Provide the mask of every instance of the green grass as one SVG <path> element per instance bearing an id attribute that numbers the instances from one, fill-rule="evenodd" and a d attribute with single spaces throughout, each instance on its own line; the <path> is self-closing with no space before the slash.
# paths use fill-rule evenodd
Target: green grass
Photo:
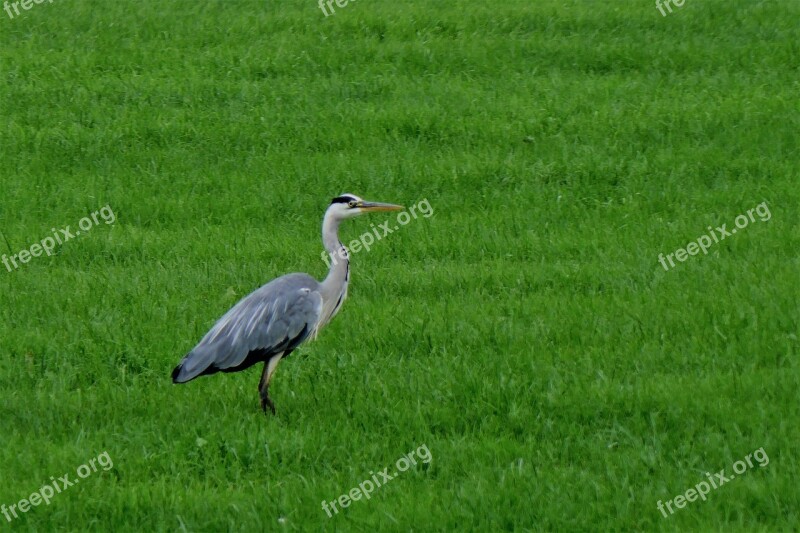
<path id="1" fill-rule="evenodd" d="M 798 173 L 800 4 L 788 1 L 690 0 L 664 18 L 652 2 L 559 0 L 450 3 L 358 0 L 326 19 L 314 1 L 53 1 L 10 19 L 0 10 L 0 254 L 15 254 L 108 203 L 118 217 L 11 272 L 0 267 L 0 504 L 11 505 L 106 450 L 115 463 L 9 523 L 0 514 L 0 528 L 37 531 L 510 530 L 792 530 L 800 520 L 798 299 L 800 231 Z M 173 366 L 235 301 L 274 277 L 296 270 L 323 277 L 319 223 L 330 198 L 344 192 L 409 206 L 426 198 L 434 210 L 353 257 L 350 299 L 320 337 L 280 364 L 271 390 L 279 416 L 266 418 L 258 409 L 258 368 L 174 386 L 169 378 Z M 666 272 L 657 259 L 766 201 L 772 215 Z M 655 507 L 761 447 L 770 459 L 666 519 Z M 433 456 L 329 519 L 321 507 L 424 444 Z M 351 240 L 387 218 L 375 214 L 344 224 L 343 239 Z"/>

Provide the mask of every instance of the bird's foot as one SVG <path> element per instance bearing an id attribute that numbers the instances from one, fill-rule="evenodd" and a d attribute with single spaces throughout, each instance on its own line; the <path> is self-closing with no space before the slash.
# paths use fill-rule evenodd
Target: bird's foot
<path id="1" fill-rule="evenodd" d="M 268 408 L 270 409 L 273 415 L 276 415 L 276 410 L 274 405 L 268 394 L 265 393 L 261 395 L 261 406 L 262 410 L 266 413 Z"/>

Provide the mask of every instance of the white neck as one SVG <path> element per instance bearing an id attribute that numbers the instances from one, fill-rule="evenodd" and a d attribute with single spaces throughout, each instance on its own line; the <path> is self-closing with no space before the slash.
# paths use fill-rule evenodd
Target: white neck
<path id="1" fill-rule="evenodd" d="M 330 257 L 330 269 L 328 274 L 321 284 L 323 300 L 323 316 L 326 323 L 335 314 L 347 294 L 347 287 L 349 280 L 349 259 L 347 250 L 338 238 L 338 230 L 340 221 L 329 209 L 324 216 L 322 230 L 323 244 Z"/>

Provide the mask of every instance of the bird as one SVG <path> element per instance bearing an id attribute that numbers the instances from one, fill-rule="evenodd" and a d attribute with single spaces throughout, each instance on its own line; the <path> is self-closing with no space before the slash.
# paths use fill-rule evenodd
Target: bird
<path id="1" fill-rule="evenodd" d="M 303 341 L 316 339 L 321 329 L 330 322 L 340 309 L 347 295 L 350 276 L 348 249 L 339 241 L 338 230 L 341 222 L 371 212 L 403 210 L 403 206 L 386 203 L 366 201 L 354 194 L 346 193 L 333 198 L 324 215 L 322 225 L 323 246 L 331 259 L 327 276 L 321 282 L 306 273 L 292 273 L 276 278 L 243 298 L 218 320 L 192 350 L 184 356 L 171 375 L 174 384 L 187 383 L 197 377 L 219 373 L 239 372 L 259 363 L 265 363 L 258 386 L 261 408 L 266 415 L 268 407 L 275 416 L 275 406 L 269 395 L 269 387 L 279 362 L 290 355 Z"/>

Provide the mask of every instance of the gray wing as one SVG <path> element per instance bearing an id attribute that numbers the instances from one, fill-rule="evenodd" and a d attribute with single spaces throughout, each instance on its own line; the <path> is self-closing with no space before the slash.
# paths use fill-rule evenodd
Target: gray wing
<path id="1" fill-rule="evenodd" d="M 218 321 L 191 352 L 185 356 L 172 375 L 174 383 L 186 382 L 200 375 L 222 371 L 232 371 L 244 369 L 259 361 L 267 360 L 270 355 L 294 349 L 314 330 L 322 311 L 322 300 L 318 281 L 305 274 L 290 274 L 274 280 L 255 291 L 240 301 Z"/>

